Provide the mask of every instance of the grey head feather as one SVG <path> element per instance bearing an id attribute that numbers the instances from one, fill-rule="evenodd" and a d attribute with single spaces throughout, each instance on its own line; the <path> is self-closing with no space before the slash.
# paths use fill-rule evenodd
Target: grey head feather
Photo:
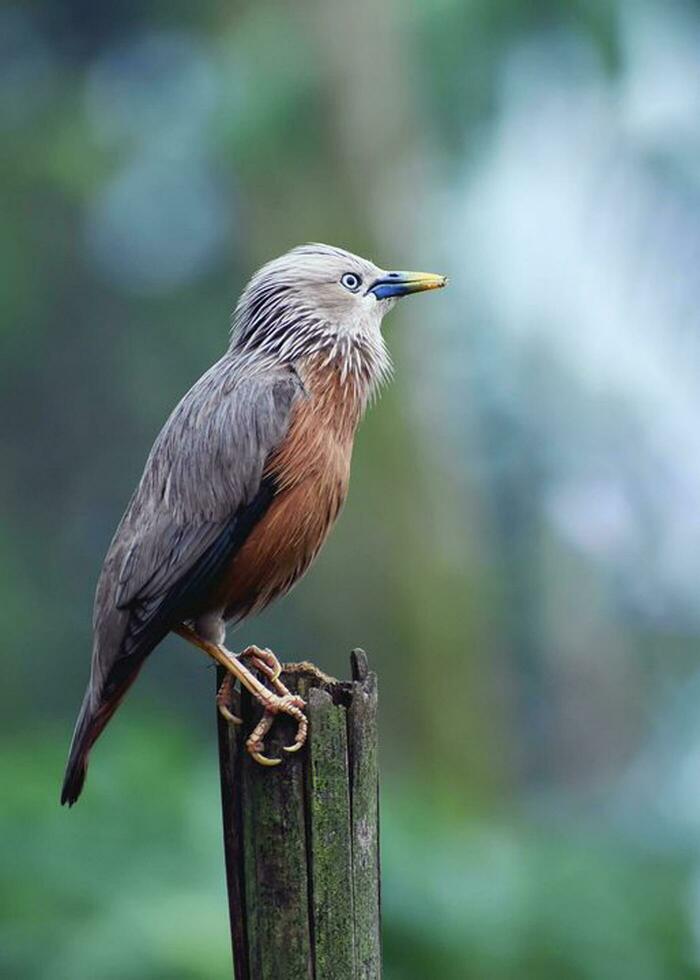
<path id="1" fill-rule="evenodd" d="M 391 363 L 380 329 L 382 318 L 394 304 L 394 300 L 378 301 L 363 290 L 353 294 L 340 286 L 344 273 L 355 273 L 363 283 L 370 283 L 385 273 L 373 263 L 344 249 L 319 243 L 310 243 L 298 247 L 263 266 L 252 278 L 242 295 L 233 315 L 230 350 L 244 357 L 270 359 L 277 362 L 292 363 L 314 354 L 324 354 L 329 362 L 336 361 L 343 376 L 367 398 L 391 375 Z"/>

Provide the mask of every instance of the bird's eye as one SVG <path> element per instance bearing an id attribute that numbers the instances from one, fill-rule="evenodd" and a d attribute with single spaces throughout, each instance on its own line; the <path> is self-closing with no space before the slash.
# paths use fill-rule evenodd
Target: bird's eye
<path id="1" fill-rule="evenodd" d="M 358 275 L 348 272 L 341 277 L 341 284 L 350 291 L 355 292 L 360 288 L 362 281 Z"/>

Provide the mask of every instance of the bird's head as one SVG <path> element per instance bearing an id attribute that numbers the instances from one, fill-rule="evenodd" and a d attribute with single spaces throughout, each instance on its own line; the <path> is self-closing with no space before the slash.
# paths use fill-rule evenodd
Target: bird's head
<path id="1" fill-rule="evenodd" d="M 232 345 L 238 349 L 257 350 L 292 360 L 305 354 L 337 347 L 348 349 L 354 344 L 381 345 L 381 320 L 400 297 L 417 292 L 443 287 L 447 281 L 444 276 L 425 273 L 405 272 L 387 272 L 368 260 L 342 249 L 322 244 L 307 244 L 295 248 L 264 266 L 255 274 L 242 294 L 234 315 Z"/>

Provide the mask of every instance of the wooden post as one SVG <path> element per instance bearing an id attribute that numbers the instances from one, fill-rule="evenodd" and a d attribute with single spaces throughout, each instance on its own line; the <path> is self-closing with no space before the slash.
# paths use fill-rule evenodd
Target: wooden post
<path id="1" fill-rule="evenodd" d="M 294 727 L 288 718 L 278 718 L 266 741 L 266 754 L 284 757 L 281 766 L 265 768 L 250 760 L 243 741 L 256 719 L 255 709 L 246 693 L 239 708 L 245 724 L 237 729 L 219 717 L 219 745 L 225 855 L 235 980 L 379 980 L 381 975 L 380 946 L 377 721 L 377 675 L 369 671 L 365 652 L 356 649 L 351 656 L 352 682 L 339 682 L 326 678 L 308 664 L 286 665 L 282 681 L 306 700 L 310 729 L 306 748 L 288 757 L 280 747 L 293 741 Z"/>

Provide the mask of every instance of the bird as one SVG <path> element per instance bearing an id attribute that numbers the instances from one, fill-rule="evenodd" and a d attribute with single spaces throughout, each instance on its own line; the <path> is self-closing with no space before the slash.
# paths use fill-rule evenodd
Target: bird
<path id="1" fill-rule="evenodd" d="M 382 321 L 400 297 L 446 286 L 446 276 L 416 272 L 387 271 L 343 248 L 314 243 L 297 246 L 259 269 L 243 291 L 233 314 L 229 347 L 221 358 L 197 380 L 168 417 L 147 458 L 143 474 L 108 548 L 95 593 L 90 676 L 72 736 L 61 794 L 61 804 L 73 805 L 83 789 L 90 751 L 137 676 L 147 657 L 170 632 L 180 635 L 226 669 L 225 680 L 216 698 L 220 711 L 231 723 L 241 723 L 230 708 L 230 695 L 237 680 L 262 706 L 262 717 L 245 743 L 254 761 L 270 766 L 281 761 L 264 755 L 264 737 L 280 712 L 297 722 L 295 741 L 286 751 L 298 751 L 307 737 L 305 703 L 282 684 L 280 663 L 272 651 L 252 645 L 236 656 L 225 647 L 226 629 L 259 612 L 290 589 L 314 562 L 346 499 L 355 431 L 368 405 L 393 371 L 381 329 Z"/>

